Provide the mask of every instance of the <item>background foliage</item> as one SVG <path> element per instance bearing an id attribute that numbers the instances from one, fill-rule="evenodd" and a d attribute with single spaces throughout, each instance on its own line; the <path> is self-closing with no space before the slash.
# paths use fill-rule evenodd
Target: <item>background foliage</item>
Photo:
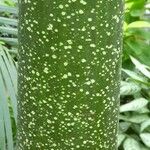
<path id="1" fill-rule="evenodd" d="M 122 76 L 120 95 L 121 103 L 119 120 L 120 118 L 118 141 L 118 150 L 150 150 L 150 0 L 125 0 L 125 11 L 124 32 L 123 53 Z M 0 150 L 6 150 L 4 149 L 12 150 L 14 149 L 16 140 L 16 129 L 17 107 L 16 97 L 17 89 L 17 57 L 18 59 L 17 50 L 17 19 L 18 13 L 16 0 L 0 0 Z"/>

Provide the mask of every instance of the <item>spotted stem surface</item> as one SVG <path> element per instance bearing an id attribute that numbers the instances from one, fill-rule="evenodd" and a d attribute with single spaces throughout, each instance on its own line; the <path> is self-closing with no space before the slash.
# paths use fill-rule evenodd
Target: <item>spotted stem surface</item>
<path id="1" fill-rule="evenodd" d="M 19 78 L 18 87 L 18 139 L 17 150 L 117 150 L 117 136 L 118 120 L 119 98 L 120 73 L 121 63 L 122 37 L 122 18 L 123 4 L 122 0 L 19 0 Z"/>

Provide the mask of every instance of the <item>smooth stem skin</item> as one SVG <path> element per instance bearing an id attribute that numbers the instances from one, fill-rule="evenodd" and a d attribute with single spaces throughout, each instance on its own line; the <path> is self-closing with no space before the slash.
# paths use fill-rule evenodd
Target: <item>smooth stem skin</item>
<path id="1" fill-rule="evenodd" d="M 18 141 L 17 150 L 117 150 L 117 129 L 118 125 L 119 93 L 122 43 L 122 18 L 123 4 L 122 0 L 19 0 L 19 80 L 18 97 Z"/>

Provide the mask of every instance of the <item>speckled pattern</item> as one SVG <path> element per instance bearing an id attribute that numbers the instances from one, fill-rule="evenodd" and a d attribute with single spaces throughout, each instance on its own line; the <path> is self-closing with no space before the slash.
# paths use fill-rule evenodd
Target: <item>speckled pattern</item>
<path id="1" fill-rule="evenodd" d="M 122 22 L 123 0 L 19 0 L 19 59 L 19 71 L 18 114 L 18 143 L 17 150 L 117 150 L 116 143 L 118 120 L 119 92 L 122 42 Z"/>

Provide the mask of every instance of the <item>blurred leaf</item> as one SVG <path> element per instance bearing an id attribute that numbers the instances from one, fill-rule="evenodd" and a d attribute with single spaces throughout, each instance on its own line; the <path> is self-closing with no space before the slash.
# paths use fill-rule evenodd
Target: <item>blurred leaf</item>
<path id="1" fill-rule="evenodd" d="M 6 149 L 5 146 L 6 148 L 5 138 L 5 134 L 4 121 L 3 115 L 5 114 L 3 114 L 2 101 L 0 97 L 0 150 L 5 150 Z"/>
<path id="2" fill-rule="evenodd" d="M 0 2 L 2 5 L 11 6 L 15 6 L 15 5 L 17 2 L 17 0 L 1 0 Z"/>
<path id="3" fill-rule="evenodd" d="M 138 115 L 127 116 L 123 115 L 119 115 L 119 119 L 122 120 L 129 122 L 136 123 L 141 123 L 149 119 L 149 116 L 146 114 L 136 114 Z"/>
<path id="4" fill-rule="evenodd" d="M 131 16 L 138 17 L 138 16 L 142 16 L 144 13 L 145 9 L 141 8 L 143 9 L 139 9 L 135 10 L 135 9 L 130 12 Z"/>
<path id="5" fill-rule="evenodd" d="M 126 53 L 128 53 L 128 55 L 131 55 L 137 58 L 143 63 L 149 66 L 150 66 L 150 60 L 149 62 L 150 54 L 150 50 L 149 52 L 150 46 L 146 43 L 147 42 L 139 39 L 129 38 L 131 39 L 127 39 L 125 42 L 125 45 L 128 45 L 128 48 L 126 49 Z"/>
<path id="6" fill-rule="evenodd" d="M 0 40 L 6 43 L 11 45 L 12 46 L 16 46 L 17 48 L 18 44 L 18 39 L 16 38 L 0 38 Z"/>
<path id="7" fill-rule="evenodd" d="M 132 111 L 136 111 L 142 108 L 148 104 L 148 100 L 147 100 L 143 98 L 139 98 L 139 99 L 134 100 L 128 103 L 121 106 L 120 107 L 120 112 Z"/>
<path id="8" fill-rule="evenodd" d="M 150 71 L 147 70 L 145 66 L 146 65 L 141 64 L 138 60 L 131 56 L 130 57 L 131 59 L 134 64 L 139 71 L 147 77 L 150 78 Z"/>
<path id="9" fill-rule="evenodd" d="M 123 28 L 125 33 L 126 29 L 127 31 L 128 24 L 124 21 Z"/>
<path id="10" fill-rule="evenodd" d="M 1 74 L 0 75 L 0 90 L 1 88 L 0 96 L 1 102 L 2 100 L 1 106 L 3 110 L 2 110 L 4 114 L 3 113 L 4 120 L 5 130 L 6 128 L 5 132 L 6 130 L 6 135 L 8 150 L 13 150 L 13 140 L 12 129 L 10 115 L 9 109 L 7 101 L 7 98 L 5 94 L 6 92 L 5 93 L 5 88 Z"/>
<path id="11" fill-rule="evenodd" d="M 150 38 L 150 34 L 149 30 L 144 28 L 145 29 L 141 28 L 128 28 L 125 32 L 126 35 L 129 36 L 135 36 L 135 38 L 144 39 L 149 40 Z"/>
<path id="12" fill-rule="evenodd" d="M 146 146 L 150 147 L 150 133 L 143 133 L 141 134 L 140 135 L 140 136 L 143 142 Z"/>
<path id="13" fill-rule="evenodd" d="M 127 29 L 132 28 L 150 28 L 150 23 L 145 21 L 137 21 L 130 23 L 127 27 Z"/>
<path id="14" fill-rule="evenodd" d="M 140 87 L 135 84 L 130 82 L 131 83 L 127 82 L 123 82 L 122 80 L 121 84 L 120 93 L 122 95 L 131 95 L 136 93 L 140 91 L 142 89 Z"/>
<path id="15" fill-rule="evenodd" d="M 145 7 L 144 9 L 145 1 L 143 0 L 132 0 L 133 3 L 130 9 L 130 13 L 132 17 L 139 17 L 143 15 L 144 13 Z"/>
<path id="16" fill-rule="evenodd" d="M 135 135 L 131 135 L 136 139 L 139 140 L 139 137 L 136 135 L 139 135 L 140 131 L 140 124 L 132 123 L 131 126 L 132 131 L 133 130 Z"/>
<path id="17" fill-rule="evenodd" d="M 124 140 L 126 136 L 123 134 L 119 134 L 118 137 L 118 148 Z"/>
<path id="18" fill-rule="evenodd" d="M 150 149 L 144 146 L 141 146 L 141 150 L 148 150 Z"/>
<path id="19" fill-rule="evenodd" d="M 120 128 L 120 132 L 126 132 L 130 126 L 131 124 L 132 123 L 124 122 L 120 122 L 119 126 Z"/>
<path id="20" fill-rule="evenodd" d="M 139 113 L 149 113 L 149 111 L 148 106 L 146 106 L 142 108 L 136 111 Z"/>
<path id="21" fill-rule="evenodd" d="M 17 29 L 10 27 L 8 27 L 0 26 L 0 32 L 7 34 L 5 33 L 10 34 L 11 34 L 16 36 L 18 33 Z"/>
<path id="22" fill-rule="evenodd" d="M 7 56 L 8 54 L 9 56 L 8 52 L 6 56 L 6 54 L 3 48 L 1 46 L 0 53 L 0 68 L 1 72 L 0 75 L 2 76 L 3 80 L 3 84 L 6 86 L 5 89 L 11 100 L 11 103 L 12 105 L 15 118 L 16 122 L 17 120 L 17 102 L 16 93 L 15 89 L 17 88 L 17 74 L 15 73 L 16 69 L 8 56 Z"/>
<path id="23" fill-rule="evenodd" d="M 123 144 L 124 150 L 141 150 L 139 143 L 134 139 L 132 138 L 127 138 Z"/>
<path id="24" fill-rule="evenodd" d="M 18 9 L 16 7 L 8 6 L 0 5 L 0 12 L 5 12 L 6 14 L 6 12 L 15 14 L 16 16 L 18 13 Z"/>
<path id="25" fill-rule="evenodd" d="M 146 128 L 150 127 L 150 119 L 149 119 L 145 121 L 141 124 L 141 132 L 143 132 Z"/>
<path id="26" fill-rule="evenodd" d="M 0 24 L 6 25 L 17 26 L 18 22 L 16 19 L 12 19 L 3 17 L 0 17 Z"/>
<path id="27" fill-rule="evenodd" d="M 128 75 L 135 80 L 136 80 L 146 83 L 147 81 L 147 79 L 139 74 L 136 73 L 136 72 L 125 69 L 122 69 L 122 71 L 123 71 Z"/>

